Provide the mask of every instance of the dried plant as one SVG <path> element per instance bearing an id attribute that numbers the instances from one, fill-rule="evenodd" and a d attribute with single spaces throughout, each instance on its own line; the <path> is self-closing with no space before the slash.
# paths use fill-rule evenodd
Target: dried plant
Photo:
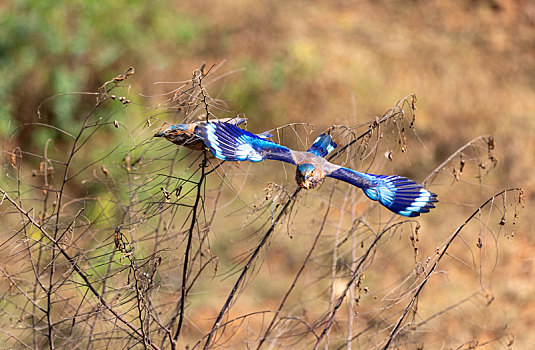
<path id="1" fill-rule="evenodd" d="M 266 180 L 247 164 L 226 164 L 215 159 L 206 151 L 185 151 L 175 145 L 152 138 L 153 133 L 171 123 L 199 121 L 233 115 L 225 101 L 211 97 L 209 89 L 228 74 L 218 74 L 219 66 L 200 66 L 187 81 L 157 84 L 172 89 L 159 95 L 132 97 L 127 83 L 134 73 L 133 67 L 102 85 L 93 93 L 82 93 L 87 98 L 96 98 L 92 107 L 81 119 L 79 130 L 63 130 L 42 120 L 20 127 L 23 131 L 46 127 L 52 134 L 39 152 L 17 148 L 3 150 L 4 169 L 1 185 L 0 218 L 5 228 L 0 234 L 0 248 L 2 252 L 1 329 L 7 348 L 82 348 L 137 347 L 157 349 L 234 347 L 245 343 L 252 348 L 292 347 L 297 348 L 384 348 L 429 342 L 424 333 L 433 323 L 477 298 L 483 306 L 494 302 L 489 276 L 496 267 L 500 237 L 512 238 L 518 214 L 523 206 L 522 189 L 499 190 L 481 205 L 428 257 L 420 242 L 432 234 L 416 220 L 384 215 L 382 211 L 347 185 L 329 181 L 320 189 L 306 194 L 297 186 Z M 408 137 L 416 123 L 416 96 L 408 95 L 380 117 L 358 126 L 334 126 L 328 130 L 340 145 L 327 159 L 361 169 L 374 169 L 408 151 Z M 443 183 L 453 186 L 484 182 L 484 176 L 497 165 L 492 136 L 481 136 L 457 150 L 422 181 L 427 187 Z M 440 278 L 440 268 L 448 264 L 461 264 L 477 282 L 479 290 L 423 317 L 418 311 L 429 297 L 423 294 L 431 282 Z M 276 276 L 277 286 L 272 308 L 262 305 L 249 309 L 237 306 L 243 299 L 252 298 L 252 286 L 262 278 L 274 246 L 285 240 L 291 247 L 297 239 L 304 244 L 296 248 L 295 259 L 286 279 Z M 384 263 L 404 235 L 409 248 L 404 251 L 411 266 L 396 279 L 380 282 Z M 314 126 L 307 124 L 291 124 L 271 131 L 276 140 L 306 146 Z M 237 228 L 241 247 L 234 261 L 223 261 L 213 250 L 224 239 L 217 235 Z M 492 341 L 508 344 L 513 341 L 505 330 Z M 132 115 L 127 111 L 133 105 L 145 108 L 142 113 Z M 249 183 L 253 178 L 265 190 L 256 193 Z M 208 298 L 217 309 L 200 310 Z M 225 292 L 214 286 L 225 281 Z M 46 118 L 46 111 L 38 110 L 38 118 Z M 142 103 L 157 98 L 157 104 Z M 276 235 L 284 229 L 289 235 Z"/>

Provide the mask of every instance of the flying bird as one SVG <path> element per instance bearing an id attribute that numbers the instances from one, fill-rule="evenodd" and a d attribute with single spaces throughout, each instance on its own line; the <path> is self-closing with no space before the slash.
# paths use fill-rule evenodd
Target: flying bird
<path id="1" fill-rule="evenodd" d="M 197 126 L 197 133 L 216 158 L 227 161 L 245 161 L 258 162 L 268 159 L 286 162 L 297 166 L 295 179 L 298 185 L 305 189 L 313 189 L 322 183 L 326 177 L 334 178 L 351 184 L 362 189 L 368 198 L 378 202 L 391 211 L 397 214 L 409 217 L 414 217 L 426 212 L 435 207 L 434 203 L 438 202 L 437 195 L 427 190 L 417 183 L 407 178 L 395 175 L 377 175 L 360 172 L 331 163 L 324 158 L 337 147 L 328 134 L 321 134 L 307 151 L 296 151 L 260 137 L 229 123 L 202 123 Z"/>
<path id="2" fill-rule="evenodd" d="M 187 124 L 177 124 L 169 126 L 168 128 L 155 134 L 154 137 L 163 137 L 167 140 L 177 145 L 186 147 L 190 149 L 198 151 L 203 150 L 205 146 L 202 138 L 198 136 L 198 126 L 207 122 L 205 121 L 196 122 Z M 210 120 L 211 123 L 225 123 L 233 125 L 240 125 L 246 122 L 246 118 L 241 118 L 236 117 L 232 118 L 227 118 Z M 265 132 L 257 135 L 260 137 L 265 139 L 273 136 L 267 132 Z"/>

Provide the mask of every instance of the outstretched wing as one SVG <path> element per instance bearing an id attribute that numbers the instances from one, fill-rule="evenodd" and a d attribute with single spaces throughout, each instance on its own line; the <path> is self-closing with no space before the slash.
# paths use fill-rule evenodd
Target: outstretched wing
<path id="1" fill-rule="evenodd" d="M 225 123 L 203 123 L 198 126 L 198 135 L 203 138 L 205 144 L 217 158 L 228 161 L 241 161 L 248 160 L 254 162 L 258 162 L 267 159 L 272 159 L 282 161 L 293 164 L 297 164 L 290 149 L 260 137 L 233 125 Z"/>
<path id="2" fill-rule="evenodd" d="M 321 157 L 325 157 L 333 150 L 337 147 L 337 144 L 333 142 L 331 136 L 323 133 L 317 137 L 313 144 L 307 151 Z"/>
<path id="3" fill-rule="evenodd" d="M 388 209 L 397 214 L 410 217 L 418 216 L 422 213 L 430 212 L 428 211 L 435 207 L 434 203 L 438 202 L 437 195 L 427 190 L 417 183 L 407 178 L 395 175 L 388 176 L 384 175 L 377 175 L 362 173 L 347 168 L 341 167 L 326 175 L 349 183 L 362 189 L 368 198 L 379 202 Z"/>

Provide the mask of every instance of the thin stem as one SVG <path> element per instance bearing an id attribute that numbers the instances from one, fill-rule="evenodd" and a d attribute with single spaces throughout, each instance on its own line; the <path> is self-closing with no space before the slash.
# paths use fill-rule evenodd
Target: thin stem
<path id="1" fill-rule="evenodd" d="M 23 214 L 47 239 L 51 241 L 53 245 L 54 245 L 70 264 L 92 293 L 106 309 L 110 312 L 120 321 L 133 331 L 139 338 L 143 339 L 143 335 L 140 330 L 135 327 L 116 311 L 111 306 L 96 289 L 80 267 L 76 262 L 74 258 L 69 255 L 61 246 L 57 240 L 50 234 L 27 212 L 22 208 L 0 187 L 0 191 L 11 204 L 15 206 L 17 210 Z M 161 349 L 149 339 L 148 342 L 154 349 Z"/>
<path id="2" fill-rule="evenodd" d="M 177 328 L 174 336 L 172 340 L 172 349 L 175 349 L 177 340 L 180 335 L 183 323 L 184 317 L 185 303 L 187 291 L 188 269 L 189 257 L 192 243 L 193 233 L 197 219 L 197 211 L 200 203 L 202 186 L 205 179 L 205 170 L 207 163 L 207 154 L 205 149 L 204 151 L 204 158 L 201 164 L 201 175 L 197 187 L 196 199 L 192 211 L 192 217 L 190 227 L 188 231 L 188 235 L 184 259 L 182 278 L 180 309 Z"/>
<path id="3" fill-rule="evenodd" d="M 284 296 L 279 306 L 266 330 L 256 349 L 259 350 L 267 338 L 274 325 L 276 320 L 278 316 L 281 312 L 289 296 L 297 284 L 297 282 L 303 272 L 309 261 L 323 231 L 327 220 L 328 215 L 330 212 L 332 202 L 332 198 L 334 193 L 334 187 L 331 193 L 328 206 L 318 233 L 317 233 L 312 245 L 307 254 L 289 289 Z"/>
<path id="4" fill-rule="evenodd" d="M 245 278 L 254 261 L 273 232 L 276 226 L 283 216 L 292 202 L 294 201 L 301 189 L 299 186 L 293 193 L 289 200 L 285 204 L 281 211 L 273 222 L 261 241 L 256 247 L 235 284 L 220 311 L 209 333 L 204 346 L 205 350 L 210 348 L 213 336 L 217 329 L 219 328 L 221 320 L 229 307 L 238 289 L 241 285 Z"/>
<path id="5" fill-rule="evenodd" d="M 452 234 L 450 238 L 445 245 L 438 257 L 422 282 L 416 291 L 413 297 L 408 304 L 401 316 L 392 330 L 389 335 L 383 350 L 386 350 L 390 345 L 395 336 L 400 328 L 403 321 L 408 313 L 412 308 L 423 288 L 437 267 L 442 258 L 446 253 L 451 244 L 463 229 L 488 203 L 492 202 L 495 198 L 505 194 L 512 191 L 523 191 L 519 188 L 509 188 L 511 189 L 504 190 L 494 195 L 490 198 L 472 213 L 465 221 L 462 225 L 458 227 L 456 231 Z"/>

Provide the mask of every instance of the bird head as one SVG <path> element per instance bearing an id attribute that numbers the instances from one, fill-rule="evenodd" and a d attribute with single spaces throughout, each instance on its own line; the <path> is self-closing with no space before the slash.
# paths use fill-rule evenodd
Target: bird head
<path id="1" fill-rule="evenodd" d="M 315 187 L 319 183 L 316 178 L 315 174 L 316 170 L 315 166 L 309 163 L 300 164 L 297 168 L 296 173 L 296 180 L 299 186 L 303 188 L 308 189 Z"/>

